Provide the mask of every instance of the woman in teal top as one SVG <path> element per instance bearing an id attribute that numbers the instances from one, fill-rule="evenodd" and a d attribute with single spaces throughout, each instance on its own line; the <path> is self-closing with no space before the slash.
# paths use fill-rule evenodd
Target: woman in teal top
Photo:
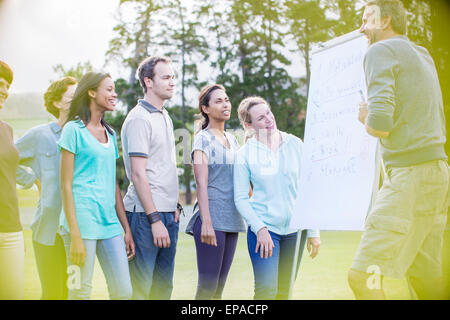
<path id="1" fill-rule="evenodd" d="M 275 119 L 267 102 L 259 97 L 248 97 L 241 102 L 238 109 L 239 118 L 245 130 L 254 134 L 237 153 L 234 166 L 234 199 L 237 209 L 247 222 L 249 229 L 247 234 L 248 248 L 253 267 L 255 280 L 254 299 L 288 299 L 297 237 L 297 231 L 289 227 L 291 217 L 295 210 L 295 203 L 297 195 L 302 147 L 302 141 L 296 137 L 278 130 Z M 304 230 L 301 234 L 299 257 L 296 269 L 297 273 L 304 245 L 308 237 L 307 246 L 312 258 L 316 256 L 320 247 L 319 230 Z"/>
<path id="2" fill-rule="evenodd" d="M 129 225 L 127 221 L 120 191 L 116 179 L 116 160 L 118 156 L 115 133 L 103 118 L 105 112 L 114 110 L 117 96 L 114 87 L 114 82 L 108 74 L 88 72 L 80 81 L 71 103 L 68 119 L 58 143 L 61 149 L 61 164 L 60 168 L 61 192 L 64 214 L 61 218 L 61 231 L 68 256 L 69 272 L 69 299 L 89 299 L 95 259 L 97 255 L 106 279 L 111 299 L 129 299 L 132 293 L 127 254 L 130 259 L 134 254 L 134 245 Z M 81 268 L 73 267 L 75 264 Z M 123 235 L 125 230 L 125 242 Z"/>

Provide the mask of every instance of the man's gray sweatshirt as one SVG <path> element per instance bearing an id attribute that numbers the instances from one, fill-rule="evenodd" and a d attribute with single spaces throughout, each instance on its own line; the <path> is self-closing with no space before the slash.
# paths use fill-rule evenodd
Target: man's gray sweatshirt
<path id="1" fill-rule="evenodd" d="M 445 121 L 442 95 L 435 65 L 430 55 L 426 49 L 413 43 L 405 36 L 399 36 L 380 41 L 370 46 L 364 60 L 364 67 L 368 92 L 368 112 L 367 124 L 374 130 L 390 132 L 389 137 L 380 139 L 382 157 L 387 167 L 404 167 L 439 159 L 447 159 L 444 147 L 446 136 Z"/>

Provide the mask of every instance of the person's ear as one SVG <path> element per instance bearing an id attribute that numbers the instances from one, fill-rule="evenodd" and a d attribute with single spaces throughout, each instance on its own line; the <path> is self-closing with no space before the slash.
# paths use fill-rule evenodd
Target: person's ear
<path id="1" fill-rule="evenodd" d="M 56 101 L 58 102 L 53 102 L 53 106 L 57 109 L 60 110 L 62 108 L 61 105 L 61 101 Z"/>
<path id="2" fill-rule="evenodd" d="M 249 122 L 244 121 L 244 125 L 247 130 L 252 129 L 253 128 L 251 123 Z"/>
<path id="3" fill-rule="evenodd" d="M 204 105 L 201 106 L 202 111 L 206 114 L 209 114 L 210 110 L 209 112 L 209 107 L 208 107 Z"/>
<path id="4" fill-rule="evenodd" d="M 148 77 L 144 77 L 144 82 L 147 89 L 151 89 L 153 87 L 153 83 L 152 79 L 151 79 Z"/>
<path id="5" fill-rule="evenodd" d="M 392 17 L 390 16 L 388 16 L 381 19 L 381 30 L 385 31 L 391 28 L 392 28 Z"/>
<path id="6" fill-rule="evenodd" d="M 88 90 L 88 96 L 93 99 L 95 99 L 96 95 L 96 92 L 93 90 Z"/>

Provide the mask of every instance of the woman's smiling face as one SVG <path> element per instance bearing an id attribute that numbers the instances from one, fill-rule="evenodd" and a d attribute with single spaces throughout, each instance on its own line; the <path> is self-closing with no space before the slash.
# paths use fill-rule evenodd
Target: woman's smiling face
<path id="1" fill-rule="evenodd" d="M 264 103 L 260 103 L 250 108 L 249 113 L 251 121 L 250 125 L 252 126 L 255 131 L 266 130 L 270 132 L 277 129 L 275 118 L 269 106 Z"/>
<path id="2" fill-rule="evenodd" d="M 115 90 L 115 86 L 113 81 L 110 77 L 106 77 L 106 78 L 102 80 L 97 89 L 94 100 L 99 107 L 103 108 L 107 111 L 114 111 L 116 103 L 117 97 Z"/>

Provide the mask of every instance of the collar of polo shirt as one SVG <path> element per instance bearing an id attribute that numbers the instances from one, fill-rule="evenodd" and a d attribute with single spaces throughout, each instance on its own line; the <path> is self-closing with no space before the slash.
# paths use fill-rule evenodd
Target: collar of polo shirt
<path id="1" fill-rule="evenodd" d="M 148 112 L 152 113 L 157 112 L 162 112 L 162 110 L 165 108 L 163 107 L 161 111 L 145 100 L 143 99 L 139 99 L 138 102 L 141 106 L 145 108 Z"/>

